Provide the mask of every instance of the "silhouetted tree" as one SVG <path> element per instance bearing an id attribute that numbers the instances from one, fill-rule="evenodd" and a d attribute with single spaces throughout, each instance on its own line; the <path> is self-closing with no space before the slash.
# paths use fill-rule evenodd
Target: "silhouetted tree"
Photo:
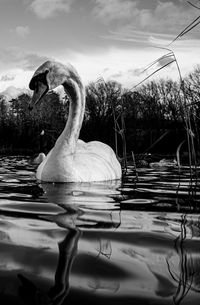
<path id="1" fill-rule="evenodd" d="M 153 148 L 157 151 L 171 151 L 175 151 L 175 149 L 186 134 L 184 119 L 187 111 L 187 115 L 191 118 L 191 132 L 195 132 L 195 140 L 198 141 L 200 114 L 200 67 L 197 66 L 184 80 L 184 101 L 182 92 L 180 95 L 180 84 L 170 79 L 164 80 L 155 80 L 146 83 L 137 88 L 133 92 L 122 88 L 121 84 L 114 81 L 105 81 L 101 79 L 96 82 L 90 83 L 86 88 L 86 108 L 84 122 L 81 131 L 80 138 L 86 141 L 95 140 L 99 140 L 107 143 L 117 150 L 122 154 L 122 150 L 118 147 L 124 144 L 125 138 L 128 150 L 136 152 L 144 152 L 160 137 L 164 134 L 169 131 L 170 138 L 164 137 L 161 143 Z M 8 102 L 2 95 L 0 98 L 0 144 L 1 152 L 8 151 L 12 153 L 17 152 L 36 153 L 42 150 L 46 153 L 49 151 L 64 128 L 67 118 L 69 105 L 67 95 L 65 99 L 60 100 L 59 95 L 54 92 L 49 92 L 31 113 L 28 109 L 28 105 L 30 101 L 30 96 L 26 94 L 22 94 L 18 97 Z M 41 137 L 44 143 L 41 146 Z"/>

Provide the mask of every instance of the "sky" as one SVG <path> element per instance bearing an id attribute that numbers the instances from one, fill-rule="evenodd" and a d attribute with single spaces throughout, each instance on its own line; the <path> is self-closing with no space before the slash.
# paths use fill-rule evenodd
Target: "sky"
<path id="1" fill-rule="evenodd" d="M 0 92 L 4 91 L 7 87 L 12 86 L 19 88 L 27 88 L 34 71 L 45 61 L 50 59 L 66 63 L 70 62 L 76 68 L 85 85 L 102 77 L 106 80 L 111 79 L 120 82 L 125 88 L 131 88 L 146 77 L 146 72 L 142 73 L 145 67 L 168 52 L 164 48 L 169 47 L 175 54 L 183 76 L 192 71 L 196 65 L 200 64 L 200 25 L 170 45 L 169 44 L 187 25 L 200 15 L 200 11 L 194 5 L 200 7 L 200 0 L 190 0 L 191 4 L 184 0 L 48 0 L 0 0 Z M 172 64 L 157 74 L 158 77 L 178 78 L 176 65 Z M 156 67 L 162 66 L 161 60 Z"/>

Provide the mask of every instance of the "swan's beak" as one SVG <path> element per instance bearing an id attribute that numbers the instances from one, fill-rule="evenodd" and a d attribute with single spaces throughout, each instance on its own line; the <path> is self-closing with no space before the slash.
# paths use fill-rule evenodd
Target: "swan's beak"
<path id="1" fill-rule="evenodd" d="M 42 98 L 48 91 L 48 86 L 42 83 L 34 90 L 34 92 L 32 98 L 28 107 L 29 110 L 31 111 L 36 104 L 38 104 L 38 103 Z"/>

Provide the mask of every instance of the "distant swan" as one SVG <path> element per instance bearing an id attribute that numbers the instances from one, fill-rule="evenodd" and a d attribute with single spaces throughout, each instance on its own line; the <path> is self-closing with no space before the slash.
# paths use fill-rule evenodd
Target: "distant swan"
<path id="1" fill-rule="evenodd" d="M 54 146 L 47 156 L 39 166 L 36 173 L 37 180 L 38 179 L 45 182 L 82 182 L 105 181 L 119 179 L 121 178 L 121 167 L 113 150 L 107 145 L 101 142 L 94 141 L 86 143 L 78 139 L 83 120 L 85 108 L 85 89 L 76 70 L 69 64 L 67 66 L 54 61 L 47 61 L 37 69 L 32 78 L 29 85 L 30 89 L 34 91 L 32 99 L 28 108 L 32 109 L 46 93 L 62 84 L 70 100 L 69 114 L 67 122 L 63 131 L 57 140 Z"/>
<path id="2" fill-rule="evenodd" d="M 177 162 L 174 158 L 173 160 L 167 159 L 162 159 L 158 162 L 153 162 L 148 165 L 152 168 L 167 167 L 173 167 L 177 166 Z"/>
<path id="3" fill-rule="evenodd" d="M 38 156 L 33 159 L 33 164 L 39 165 L 39 164 L 43 162 L 43 161 L 46 157 L 44 153 L 39 153 Z"/>

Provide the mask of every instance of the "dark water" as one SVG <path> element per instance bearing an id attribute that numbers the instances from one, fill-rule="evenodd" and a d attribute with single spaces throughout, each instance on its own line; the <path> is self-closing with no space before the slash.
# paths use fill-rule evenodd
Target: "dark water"
<path id="1" fill-rule="evenodd" d="M 38 184 L 35 179 L 35 169 L 26 158 L 18 157 L 0 158 L 0 304 L 95 304 L 109 305 L 116 304 L 200 304 L 200 193 L 196 181 L 191 179 L 191 173 L 187 167 L 181 169 L 180 175 L 176 168 L 138 169 L 138 179 L 136 179 L 133 167 L 129 166 L 127 175 L 123 182 L 116 182 L 88 184 Z"/>

